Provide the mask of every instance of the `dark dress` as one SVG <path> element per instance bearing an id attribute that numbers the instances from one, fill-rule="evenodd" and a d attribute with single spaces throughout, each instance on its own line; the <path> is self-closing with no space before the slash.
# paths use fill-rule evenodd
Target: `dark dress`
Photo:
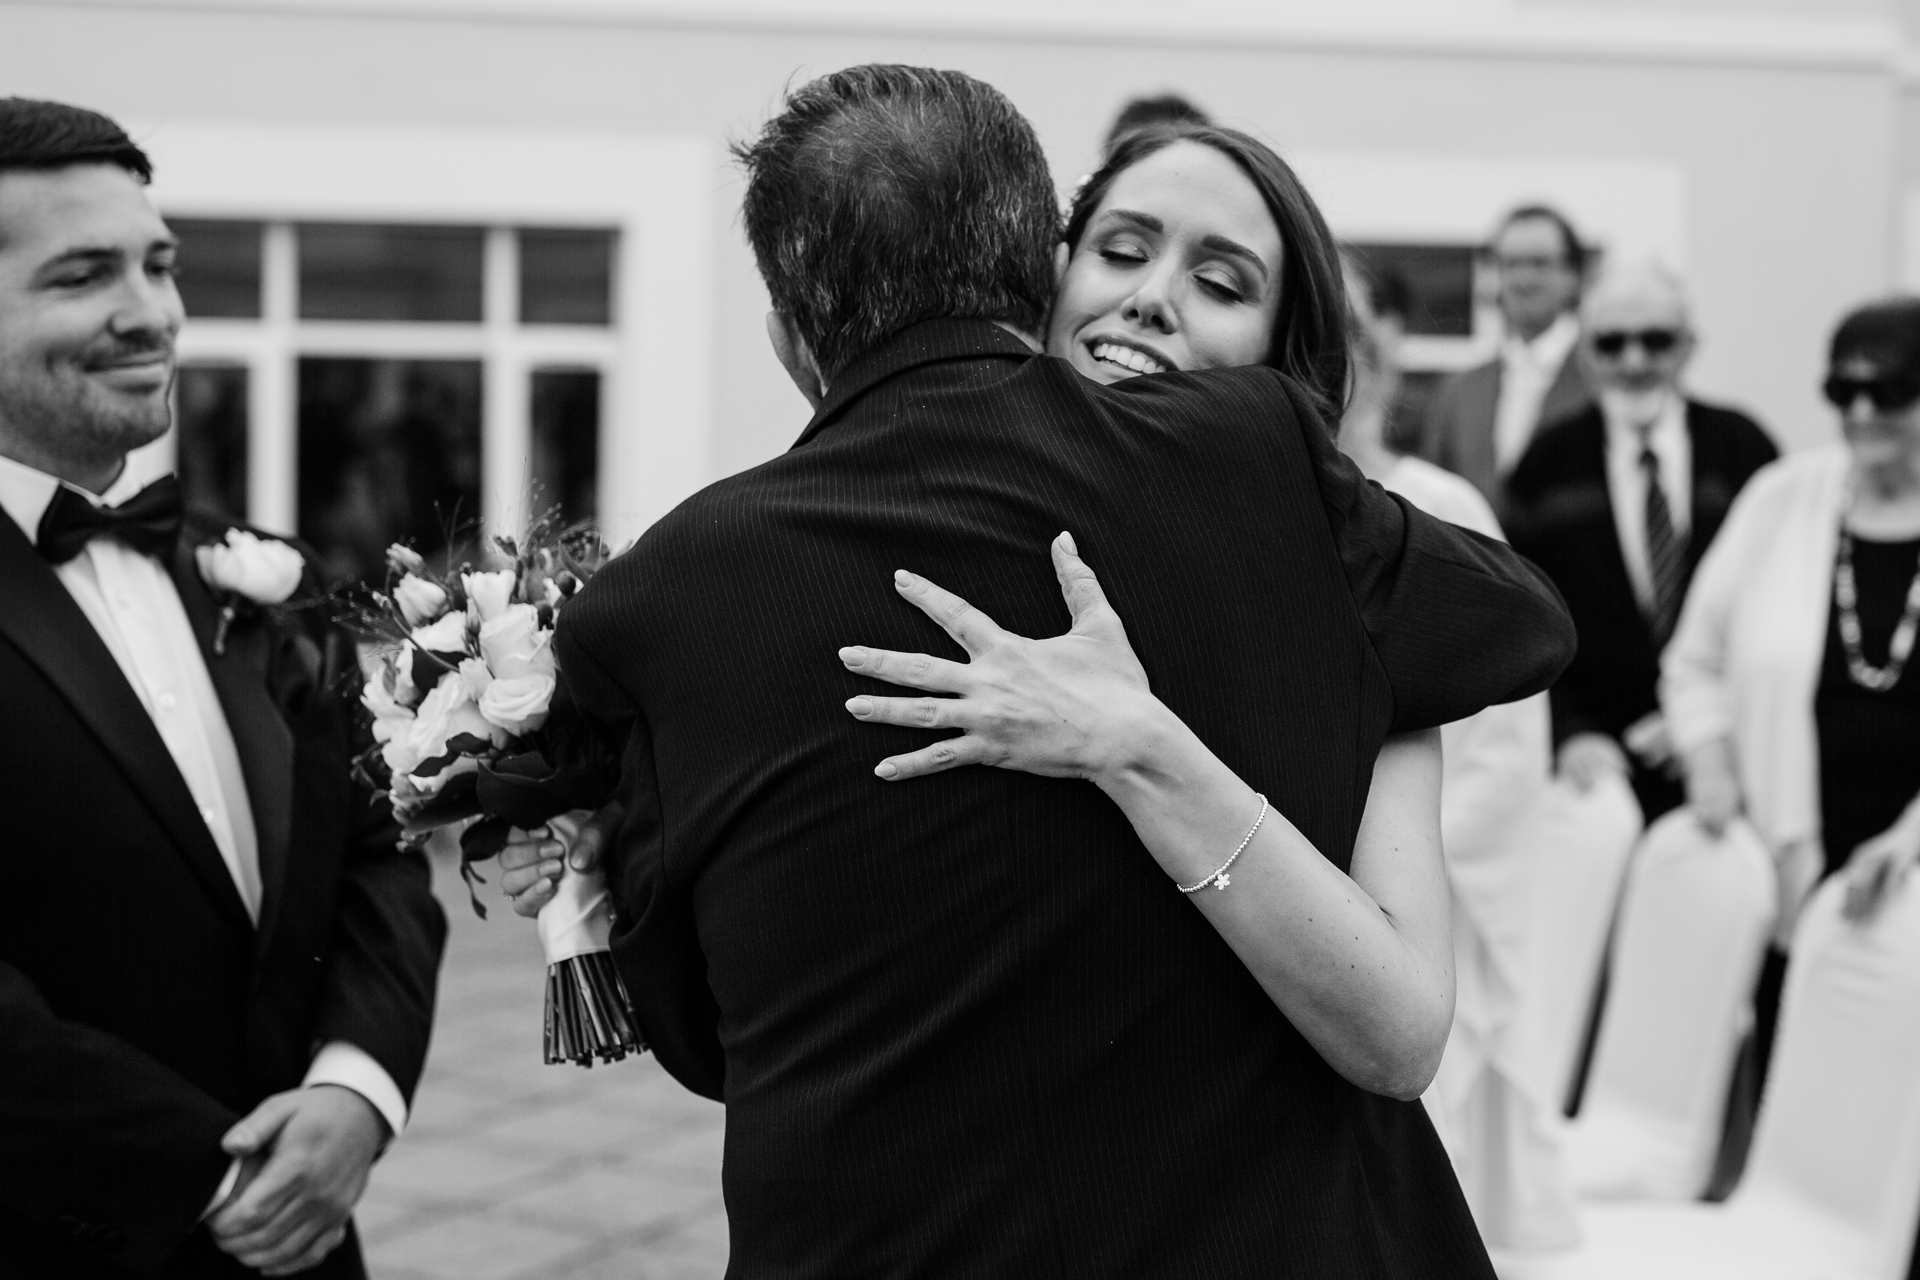
<path id="1" fill-rule="evenodd" d="M 1857 846 L 1886 830 L 1920 791 L 1920 673 L 1912 662 L 1892 689 L 1876 693 L 1851 680 L 1838 624 L 1839 606 L 1830 605 L 1828 632 L 1816 702 L 1823 836 L 1827 875 L 1841 868 Z M 1872 665 L 1883 666 L 1913 578 L 1920 565 L 1920 539 L 1887 543 L 1853 538 L 1853 560 L 1863 656 Z M 1907 1280 L 1920 1280 L 1920 1242 L 1917 1238 Z"/>
<path id="2" fill-rule="evenodd" d="M 1830 605 L 1826 645 L 1816 699 L 1822 829 L 1828 875 L 1840 868 L 1858 845 L 1886 830 L 1920 791 L 1920 668 L 1913 662 L 1892 689 L 1880 693 L 1851 680 L 1839 628 L 1839 606 Z M 1885 666 L 1892 637 L 1920 559 L 1920 539 L 1897 542 L 1868 541 L 1855 537 L 1853 554 L 1863 654 L 1869 664 Z"/>
<path id="3" fill-rule="evenodd" d="M 1544 687 L 1571 657 L 1572 629 L 1546 580 L 1507 548 L 1410 511 L 1359 476 L 1286 378 L 1266 367 L 1163 375 L 1102 388 L 983 321 L 937 320 L 907 329 L 836 376 L 827 402 L 791 452 L 704 491 L 658 522 L 569 605 L 558 632 L 562 671 L 579 706 L 623 743 L 627 821 L 608 863 L 623 918 L 613 945 L 656 1058 L 684 1084 L 727 1103 L 725 1184 L 733 1280 L 853 1280 L 860 1277 L 1463 1279 L 1493 1275 L 1446 1156 L 1420 1104 L 1365 1094 L 1333 1072 L 1143 848 L 1120 811 L 1089 783 L 976 767 L 891 786 L 872 777 L 878 759 L 931 742 L 928 731 L 860 724 L 842 709 L 849 694 L 901 692 L 846 671 L 834 655 L 846 643 L 965 656 L 891 587 L 896 567 L 925 573 L 1019 635 L 1059 635 L 1068 619 L 1045 549 L 1067 528 L 1107 589 L 1158 695 L 1344 870 L 1382 737 Z"/>

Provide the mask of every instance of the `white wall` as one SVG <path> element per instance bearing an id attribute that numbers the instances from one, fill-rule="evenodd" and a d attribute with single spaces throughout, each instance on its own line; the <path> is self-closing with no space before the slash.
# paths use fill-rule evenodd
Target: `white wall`
<path id="1" fill-rule="evenodd" d="M 1520 185 L 1532 165 L 1546 193 L 1569 171 L 1659 174 L 1677 196 L 1677 249 L 1692 280 L 1703 343 L 1694 378 L 1702 392 L 1749 406 L 1789 444 L 1824 439 L 1832 428 L 1815 392 L 1825 334 L 1841 310 L 1900 278 L 1910 105 L 1886 43 L 1892 3 L 1690 0 L 1677 18 L 1606 0 L 1451 0 L 1395 27 L 1407 4 L 1283 6 L 1219 0 L 1186 6 L 1076 0 L 982 6 L 954 4 L 653 3 L 640 0 L 394 0 L 228 0 L 73 0 L 63 4 L 0 4 L 0 82 L 8 91 L 78 100 L 128 118 L 320 125 L 705 136 L 715 143 L 747 132 L 777 105 L 782 84 L 861 61 L 898 60 L 959 67 L 1001 86 L 1035 121 L 1063 185 L 1087 169 L 1111 111 L 1130 93 L 1174 88 L 1303 157 L 1390 157 L 1495 168 Z M 804 424 L 807 410 L 766 351 L 763 294 L 737 227 L 738 178 L 717 162 L 711 176 L 717 251 L 707 317 L 689 307 L 689 323 L 710 326 L 713 345 L 711 473 L 735 471 L 783 450 Z M 1440 214 L 1439 192 L 1396 213 L 1411 227 Z"/>

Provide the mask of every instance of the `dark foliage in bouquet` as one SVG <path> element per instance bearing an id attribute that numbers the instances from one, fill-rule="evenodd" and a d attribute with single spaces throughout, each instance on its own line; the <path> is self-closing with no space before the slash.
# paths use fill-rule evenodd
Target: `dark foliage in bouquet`
<path id="1" fill-rule="evenodd" d="M 437 828 L 476 819 L 461 832 L 462 872 L 471 887 L 478 878 L 471 865 L 497 855 L 512 828 L 533 828 L 573 809 L 596 808 L 612 795 L 619 762 L 596 739 L 575 729 L 577 717 L 553 714 L 558 685 L 552 642 L 557 616 L 611 554 L 591 525 L 563 526 L 551 512 L 533 523 L 522 538 L 494 537 L 481 544 L 490 564 L 435 573 L 420 554 L 398 543 L 389 548 L 384 588 L 351 588 L 343 620 L 376 650 L 361 700 L 372 717 L 373 744 L 356 763 L 371 785 L 389 794 L 406 843 L 419 845 Z M 486 915 L 475 894 L 474 909 Z"/>

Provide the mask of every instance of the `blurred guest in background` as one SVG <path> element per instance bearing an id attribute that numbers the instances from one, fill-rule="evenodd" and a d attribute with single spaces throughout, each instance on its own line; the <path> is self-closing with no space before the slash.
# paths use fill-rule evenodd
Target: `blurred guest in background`
<path id="1" fill-rule="evenodd" d="M 1549 713 L 1545 694 L 1494 706 L 1442 728 L 1441 842 L 1449 885 L 1456 988 L 1453 1022 L 1439 1069 L 1424 1098 L 1484 1239 L 1491 1247 L 1546 1250 L 1571 1245 L 1580 1239 L 1572 1188 L 1562 1160 L 1555 1100 L 1532 1096 L 1520 1065 L 1516 1014 L 1529 957 L 1524 954 L 1531 881 L 1540 852 L 1516 839 L 1516 826 L 1548 782 Z M 1367 281 L 1352 261 L 1347 261 L 1353 388 L 1337 437 L 1341 448 L 1367 476 L 1429 513 L 1498 540 L 1503 534 L 1488 502 L 1470 483 L 1419 458 L 1402 456 L 1385 443 L 1385 430 L 1400 393 L 1399 345 L 1405 312 L 1403 281 L 1398 315 L 1380 315 L 1373 299 L 1397 300 L 1393 289 Z"/>
<path id="2" fill-rule="evenodd" d="M 1544 204 L 1516 208 L 1500 225 L 1487 250 L 1499 282 L 1498 303 L 1506 332 L 1496 359 L 1453 375 L 1435 393 L 1424 419 L 1419 453 L 1429 460 L 1468 479 L 1498 508 L 1502 481 L 1520 459 L 1538 426 L 1579 411 L 1592 402 L 1583 368 L 1572 356 L 1578 334 L 1577 307 L 1585 262 L 1585 250 L 1569 220 Z"/>
<path id="3" fill-rule="evenodd" d="M 1110 156 L 1117 144 L 1130 134 L 1158 126 L 1173 124 L 1210 125 L 1212 121 L 1209 114 L 1181 95 L 1170 92 L 1158 95 L 1135 97 L 1125 103 L 1111 125 L 1102 148 L 1103 156 Z"/>
<path id="4" fill-rule="evenodd" d="M 1659 655 L 1673 628 L 1693 572 L 1748 478 L 1778 455 L 1767 434 L 1746 415 L 1685 397 L 1678 384 L 1694 346 L 1686 299 L 1678 278 L 1653 264 L 1629 264 L 1605 271 L 1587 293 L 1579 351 L 1600 403 L 1543 430 L 1526 452 L 1508 483 L 1508 521 L 1515 545 L 1552 576 L 1574 617 L 1580 641 L 1574 662 L 1551 692 L 1558 771 L 1584 791 L 1604 772 L 1626 773 L 1649 823 L 1683 801 L 1679 769 L 1658 705 Z"/>
<path id="5" fill-rule="evenodd" d="M 1743 812 L 1773 853 L 1780 878 L 1780 922 L 1756 999 L 1762 1074 L 1786 963 L 1784 950 L 1800 907 L 1817 881 L 1846 867 L 1849 915 L 1870 915 L 1889 887 L 1920 861 L 1920 677 L 1907 672 L 1920 615 L 1920 299 L 1901 298 L 1864 306 L 1845 317 L 1832 338 L 1825 393 L 1840 415 L 1844 442 L 1792 454 L 1759 474 L 1734 505 L 1719 539 L 1703 560 L 1662 665 L 1662 700 L 1674 744 L 1685 764 L 1688 804 L 1712 833 Z"/>

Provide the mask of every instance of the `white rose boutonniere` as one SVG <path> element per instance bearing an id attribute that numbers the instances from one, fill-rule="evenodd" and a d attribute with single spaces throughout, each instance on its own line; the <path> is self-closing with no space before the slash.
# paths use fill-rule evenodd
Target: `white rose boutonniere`
<path id="1" fill-rule="evenodd" d="M 299 586 L 305 571 L 305 558 L 291 546 L 277 539 L 263 538 L 240 528 L 229 528 L 223 541 L 205 544 L 195 549 L 196 564 L 205 582 L 222 596 L 222 610 L 213 645 L 216 657 L 224 654 L 226 637 L 241 600 L 261 608 L 284 604 Z"/>

